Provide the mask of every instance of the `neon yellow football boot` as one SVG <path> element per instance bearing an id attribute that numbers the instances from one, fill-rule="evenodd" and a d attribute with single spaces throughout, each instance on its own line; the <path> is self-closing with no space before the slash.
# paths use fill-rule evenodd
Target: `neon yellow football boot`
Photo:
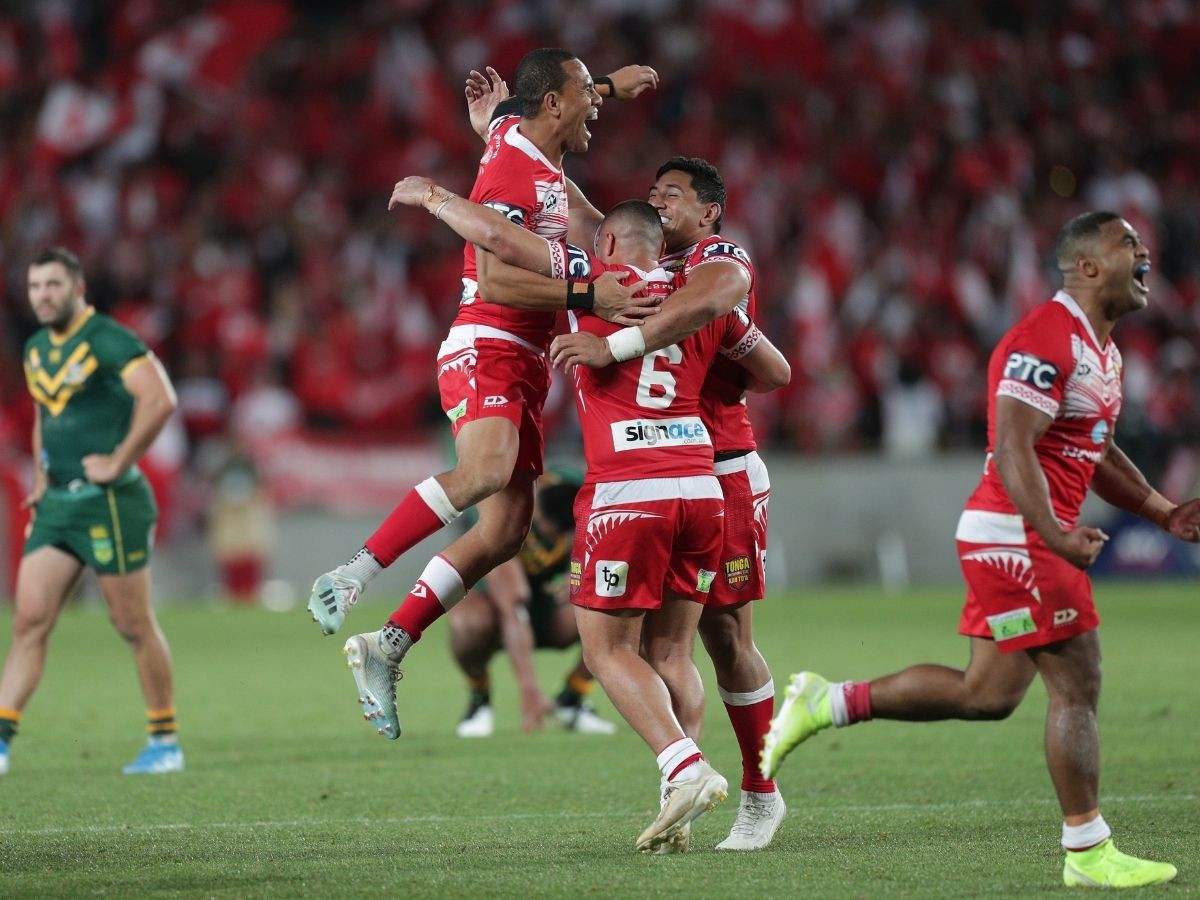
<path id="1" fill-rule="evenodd" d="M 773 779 L 783 760 L 792 749 L 818 732 L 832 725 L 828 680 L 810 671 L 792 675 L 782 704 L 772 721 L 765 739 L 761 756 L 760 771 L 764 778 Z"/>
<path id="2" fill-rule="evenodd" d="M 1081 851 L 1067 851 L 1063 874 L 1064 884 L 1069 887 L 1130 888 L 1164 883 L 1174 878 L 1177 873 L 1176 867 L 1168 863 L 1146 860 L 1125 854 L 1116 849 L 1111 837 L 1094 847 Z"/>

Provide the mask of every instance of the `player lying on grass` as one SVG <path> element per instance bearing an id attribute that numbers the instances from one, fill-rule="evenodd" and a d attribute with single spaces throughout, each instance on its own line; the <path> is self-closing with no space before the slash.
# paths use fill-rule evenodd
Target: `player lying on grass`
<path id="1" fill-rule="evenodd" d="M 1141 516 L 1181 540 L 1200 541 L 1200 498 L 1177 506 L 1155 491 L 1112 439 L 1121 406 L 1121 356 L 1110 335 L 1118 319 L 1148 305 L 1149 253 L 1133 227 L 1113 212 L 1091 212 L 1071 220 L 1060 230 L 1055 251 L 1064 286 L 1052 299 L 1038 306 L 1002 337 L 989 362 L 989 447 L 984 474 L 962 513 L 955 536 L 968 591 L 958 630 L 970 639 L 970 660 L 965 671 L 929 663 L 869 681 L 831 683 L 808 671 L 794 676 L 767 739 L 762 762 L 764 775 L 773 776 L 790 750 L 822 729 L 881 718 L 912 721 L 1004 719 L 1015 710 L 1038 675 L 1049 693 L 1044 754 L 1063 814 L 1064 882 L 1067 886 L 1130 887 L 1166 882 L 1176 876 L 1175 866 L 1119 853 L 1099 808 L 1100 757 L 1097 712 L 1101 681 L 1099 623 L 1087 572 L 1108 539 L 1102 530 L 1079 524 L 1079 510 L 1089 488 L 1110 504 Z"/>
<path id="2" fill-rule="evenodd" d="M 583 475 L 566 467 L 551 466 L 537 482 L 532 525 L 518 556 L 495 569 L 449 613 L 450 643 L 454 657 L 467 678 L 470 691 L 467 711 L 457 728 L 459 737 L 488 737 L 494 732 L 494 715 L 491 702 L 489 662 L 501 647 L 508 653 L 520 691 L 523 731 L 537 729 L 548 714 L 568 729 L 583 734 L 613 734 L 616 725 L 598 716 L 588 698 L 596 683 L 580 656 L 552 704 L 538 685 L 533 663 L 533 649 L 547 647 L 566 649 L 579 644 L 579 633 L 566 587 L 574 529 L 574 503 Z"/>

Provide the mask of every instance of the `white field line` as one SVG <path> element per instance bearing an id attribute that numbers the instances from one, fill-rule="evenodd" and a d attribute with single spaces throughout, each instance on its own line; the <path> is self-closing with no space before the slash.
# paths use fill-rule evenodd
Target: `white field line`
<path id="1" fill-rule="evenodd" d="M 451 816 L 435 815 L 375 818 L 361 817 L 183 823 L 121 824 L 32 827 L 0 827 L 0 835 L 27 836 L 66 834 L 95 834 L 102 833 L 277 828 L 319 828 L 353 826 L 403 826 L 460 822 L 624 818 L 641 814 L 643 809 L 625 811 L 589 812 L 561 811 L 557 812 Z M 974 808 L 991 808 L 1056 804 L 1052 797 L 1000 800 L 967 800 L 949 803 L 902 803 L 867 805 L 840 804 L 812 805 L 797 808 L 795 812 L 800 815 L 813 812 L 836 812 L 840 815 L 911 810 L 948 810 Z M 1200 801 L 1200 796 L 1193 794 L 1162 794 L 1103 798 L 1103 805 L 1157 803 L 1172 804 Z"/>

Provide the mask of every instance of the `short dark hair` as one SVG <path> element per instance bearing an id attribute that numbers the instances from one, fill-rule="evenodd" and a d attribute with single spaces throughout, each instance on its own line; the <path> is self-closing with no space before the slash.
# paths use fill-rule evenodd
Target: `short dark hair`
<path id="1" fill-rule="evenodd" d="M 514 94 L 520 105 L 520 112 L 523 118 L 535 118 L 539 112 L 546 93 L 561 91 L 567 79 L 567 74 L 563 67 L 564 63 L 578 58 L 567 50 L 556 48 L 539 48 L 527 53 L 518 64 L 514 81 L 515 87 Z"/>
<path id="2" fill-rule="evenodd" d="M 1065 273 L 1074 266 L 1075 259 L 1082 250 L 1082 245 L 1100 235 L 1102 226 L 1111 221 L 1122 219 L 1117 213 L 1102 210 L 1087 212 L 1069 220 L 1059 231 L 1055 245 L 1055 258 L 1059 270 Z"/>
<path id="3" fill-rule="evenodd" d="M 659 213 L 648 201 L 637 199 L 628 199 L 611 208 L 605 216 L 602 226 L 611 224 L 615 222 L 624 224 L 640 232 L 649 240 L 661 242 L 663 238 L 662 221 Z"/>
<path id="4" fill-rule="evenodd" d="M 574 511 L 574 504 L 580 485 L 569 481 L 549 483 L 539 488 L 536 497 L 536 502 L 540 511 L 559 531 L 564 533 L 573 532 L 575 526 Z"/>
<path id="5" fill-rule="evenodd" d="M 41 250 L 31 259 L 30 266 L 40 266 L 59 262 L 68 272 L 75 281 L 83 281 L 84 275 L 82 264 L 75 254 L 63 247 L 55 247 Z"/>
<path id="6" fill-rule="evenodd" d="M 727 206 L 727 196 L 723 179 L 715 166 L 703 158 L 675 156 L 666 161 L 657 171 L 656 179 L 661 178 L 665 172 L 674 170 L 681 171 L 691 176 L 693 188 L 702 203 L 716 203 L 720 205 L 721 212 L 714 224 L 714 230 L 719 232 Z"/>

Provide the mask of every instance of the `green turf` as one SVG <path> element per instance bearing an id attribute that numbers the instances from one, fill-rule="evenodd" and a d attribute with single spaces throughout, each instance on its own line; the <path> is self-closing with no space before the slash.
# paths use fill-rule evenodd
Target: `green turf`
<path id="1" fill-rule="evenodd" d="M 399 896 L 726 897 L 1031 896 L 1061 892 L 1057 810 L 1040 754 L 1044 693 L 1037 685 L 1012 719 L 1001 723 L 872 724 L 821 735 L 789 758 L 780 781 L 791 812 L 772 849 L 755 855 L 714 852 L 735 814 L 733 801 L 696 824 L 693 854 L 651 859 L 631 852 L 634 838 L 653 815 L 658 776 L 651 753 L 625 726 L 616 737 L 583 737 L 556 731 L 522 736 L 510 671 L 503 657 L 493 666 L 499 734 L 488 741 L 463 741 L 452 736 L 465 696 L 438 625 L 411 656 L 400 692 L 404 736 L 397 742 L 382 741 L 362 723 L 336 638 L 321 638 L 305 615 L 197 606 L 167 608 L 160 615 L 175 652 L 186 774 L 134 779 L 118 773 L 141 745 L 142 710 L 128 653 L 97 608 L 68 609 L 54 637 L 44 683 L 27 711 L 9 775 L 0 779 L 0 896 Z M 1105 626 L 1105 687 L 1102 704 L 1105 812 L 1124 850 L 1174 861 L 1182 869 L 1171 895 L 1200 895 L 1200 663 L 1194 647 L 1200 616 L 1195 587 L 1112 583 L 1098 590 Z M 960 598 L 957 588 L 888 596 L 871 589 L 835 588 L 773 598 L 757 610 L 758 638 L 781 688 L 791 670 L 810 667 L 833 677 L 870 677 L 920 660 L 962 664 L 967 642 L 954 634 Z M 736 788 L 739 759 L 722 707 L 711 688 L 708 727 L 702 746 Z M 546 652 L 537 661 L 547 689 L 554 689 L 573 657 Z M 375 624 L 389 604 L 374 597 L 378 606 L 356 609 L 352 623 Z M 7 646 L 8 616 L 0 619 Z"/>

